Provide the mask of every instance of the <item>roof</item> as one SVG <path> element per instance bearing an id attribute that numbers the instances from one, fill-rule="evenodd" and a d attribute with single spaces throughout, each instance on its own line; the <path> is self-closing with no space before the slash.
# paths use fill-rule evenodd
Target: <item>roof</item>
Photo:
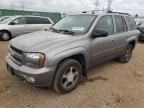
<path id="1" fill-rule="evenodd" d="M 102 15 L 103 13 L 103 15 L 107 14 L 114 15 L 114 14 L 119 15 L 123 15 L 132 16 L 128 13 L 118 12 L 107 11 L 109 12 L 101 13 L 97 13 L 97 14 L 92 12 L 92 13 L 83 12 L 80 14 L 91 15 Z"/>

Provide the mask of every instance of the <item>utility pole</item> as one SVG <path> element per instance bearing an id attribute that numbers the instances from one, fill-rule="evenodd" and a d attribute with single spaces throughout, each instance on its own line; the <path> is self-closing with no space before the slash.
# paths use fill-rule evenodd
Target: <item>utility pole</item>
<path id="1" fill-rule="evenodd" d="M 12 0 L 11 3 L 11 9 L 14 10 L 14 0 Z"/>
<path id="2" fill-rule="evenodd" d="M 96 0 L 95 3 L 95 11 L 98 11 L 99 9 L 99 0 Z"/>
<path id="3" fill-rule="evenodd" d="M 111 5 L 112 5 L 113 0 L 108 0 L 108 4 L 107 11 L 112 11 Z"/>
<path id="4" fill-rule="evenodd" d="M 24 0 L 21 0 L 21 5 L 23 12 L 24 10 Z"/>
<path id="5" fill-rule="evenodd" d="M 95 7 L 93 11 L 92 12 L 93 14 L 98 13 L 99 9 L 99 0 L 95 0 L 95 4 L 94 2 L 95 6 Z"/>

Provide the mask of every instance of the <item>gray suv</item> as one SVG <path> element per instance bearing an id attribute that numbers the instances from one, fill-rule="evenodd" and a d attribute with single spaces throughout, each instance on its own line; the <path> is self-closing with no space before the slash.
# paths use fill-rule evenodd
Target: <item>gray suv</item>
<path id="1" fill-rule="evenodd" d="M 82 14 L 66 16 L 57 23 L 50 29 L 47 31 L 41 31 L 29 34 L 24 35 L 11 40 L 9 44 L 9 53 L 6 58 L 7 68 L 11 73 L 13 75 L 17 76 L 17 77 L 27 81 L 27 82 L 37 86 L 48 86 L 54 88 L 57 92 L 62 93 L 66 93 L 70 92 L 75 89 L 78 85 L 80 81 L 82 75 L 86 76 L 89 69 L 92 68 L 98 64 L 102 63 L 109 60 L 116 59 L 122 63 L 126 63 L 131 59 L 132 52 L 135 47 L 139 33 L 136 29 L 136 24 L 134 20 L 131 16 L 127 14 L 117 13 L 106 13 L 97 15 L 91 14 Z"/>

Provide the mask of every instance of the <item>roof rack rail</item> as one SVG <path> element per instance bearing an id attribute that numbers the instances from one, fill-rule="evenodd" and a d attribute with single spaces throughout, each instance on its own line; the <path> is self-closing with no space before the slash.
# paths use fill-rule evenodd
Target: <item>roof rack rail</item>
<path id="1" fill-rule="evenodd" d="M 108 11 L 106 12 L 109 13 L 116 13 L 120 14 L 131 15 L 128 13 L 118 12 Z"/>

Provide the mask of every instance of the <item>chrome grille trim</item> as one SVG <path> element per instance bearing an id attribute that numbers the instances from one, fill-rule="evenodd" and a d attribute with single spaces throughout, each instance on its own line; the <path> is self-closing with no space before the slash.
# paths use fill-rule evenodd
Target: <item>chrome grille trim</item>
<path id="1" fill-rule="evenodd" d="M 13 61 L 14 62 L 19 65 L 22 65 L 23 63 L 23 51 L 20 50 L 12 46 L 10 46 L 9 50 L 11 58 Z"/>

